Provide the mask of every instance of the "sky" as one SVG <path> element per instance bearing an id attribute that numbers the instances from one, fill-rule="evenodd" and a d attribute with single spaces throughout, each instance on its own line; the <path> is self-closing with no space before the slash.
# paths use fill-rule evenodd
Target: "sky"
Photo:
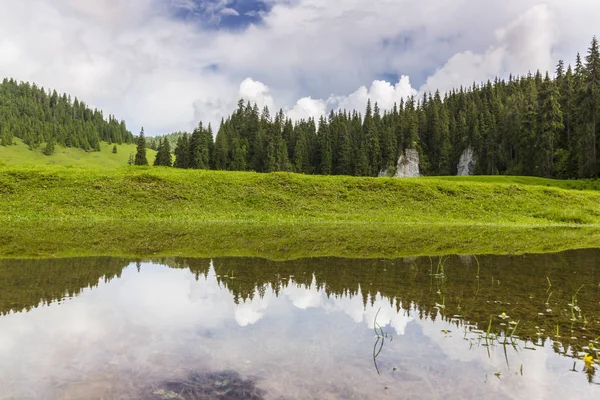
<path id="1" fill-rule="evenodd" d="M 418 310 L 397 312 L 397 300 L 376 295 L 365 304 L 360 290 L 356 295 L 327 296 L 325 287 L 317 287 L 315 276 L 310 285 L 297 284 L 291 278 L 276 296 L 271 285 L 266 285 L 262 298 L 256 290 L 254 298 L 236 304 L 232 293 L 218 281 L 214 267 L 198 278 L 188 269 L 172 269 L 152 263 L 143 263 L 138 273 L 135 263 L 125 268 L 119 278 L 106 282 L 101 278 L 97 287 L 83 289 L 81 294 L 61 302 L 3 316 L 0 320 L 0 382 L 18 398 L 58 392 L 64 398 L 102 398 L 91 394 L 95 389 L 114 398 L 121 379 L 127 380 L 126 391 L 144 382 L 143 378 L 164 380 L 179 372 L 208 365 L 214 371 L 234 368 L 243 376 L 260 376 L 258 382 L 277 399 L 277 388 L 285 395 L 300 398 L 315 398 L 310 388 L 344 386 L 351 381 L 357 393 L 374 393 L 389 384 L 392 394 L 380 393 L 377 398 L 397 398 L 397 391 L 424 382 L 419 393 L 436 394 L 449 385 L 476 398 L 586 398 L 594 388 L 587 384 L 585 374 L 571 374 L 573 359 L 555 354 L 550 341 L 535 351 L 515 350 L 498 345 L 487 347 L 476 336 L 439 317 L 435 321 L 419 318 Z M 371 355 L 376 338 L 373 330 L 375 322 L 393 337 L 385 342 L 379 361 L 382 374 L 375 379 Z M 398 366 L 402 379 L 389 374 L 392 366 Z"/>
<path id="2" fill-rule="evenodd" d="M 539 69 L 552 71 L 560 58 L 572 64 L 577 52 L 585 53 L 593 35 L 600 35 L 600 1 L 588 0 L 344 0 L 1 0 L 0 5 L 0 77 L 9 77 L 65 92 L 126 122 L 136 135 L 142 125 L 149 136 L 191 129 L 201 121 L 217 124 L 234 110 L 240 98 L 274 109 L 282 109 L 292 119 L 315 117 L 340 108 L 363 110 L 369 98 L 383 109 L 408 96 L 436 90 L 443 92 L 459 86 Z"/>

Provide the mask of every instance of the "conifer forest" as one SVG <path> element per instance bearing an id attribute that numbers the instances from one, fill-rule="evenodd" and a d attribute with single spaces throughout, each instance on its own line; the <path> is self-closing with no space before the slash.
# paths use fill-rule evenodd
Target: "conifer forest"
<path id="1" fill-rule="evenodd" d="M 393 174 L 399 158 L 408 148 L 418 151 L 421 175 L 455 175 L 460 157 L 468 148 L 475 154 L 475 175 L 523 175 L 567 179 L 599 177 L 600 165 L 600 57 L 598 40 L 594 37 L 585 55 L 578 54 L 573 65 L 559 61 L 555 71 L 530 73 L 525 76 L 512 76 L 454 89 L 448 93 L 428 93 L 400 101 L 390 110 L 381 110 L 377 104 L 369 102 L 365 110 L 336 110 L 321 118 L 291 121 L 281 109 L 277 112 L 240 100 L 237 109 L 221 123 L 215 135 L 211 126 L 200 122 L 191 134 L 181 132 L 153 138 L 133 137 L 123 122 L 110 115 L 107 122 L 100 111 L 90 109 L 81 101 L 27 84 L 5 79 L 0 86 L 0 140 L 2 145 L 10 145 L 14 136 L 20 138 L 33 149 L 47 141 L 50 154 L 55 144 L 92 151 L 99 150 L 99 140 L 114 143 L 142 141 L 133 163 L 144 165 L 147 161 L 141 151 L 148 146 L 159 150 L 154 165 L 184 168 L 266 172 L 287 171 L 307 174 L 377 176 Z"/>

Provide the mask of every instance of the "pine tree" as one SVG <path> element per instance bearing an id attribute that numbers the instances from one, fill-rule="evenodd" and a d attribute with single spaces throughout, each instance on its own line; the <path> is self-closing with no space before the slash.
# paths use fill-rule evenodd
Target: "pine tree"
<path id="1" fill-rule="evenodd" d="M 171 146 L 168 140 L 165 137 L 163 144 L 162 164 L 163 166 L 172 167 L 173 164 L 171 150 Z"/>
<path id="2" fill-rule="evenodd" d="M 213 149 L 212 132 L 210 124 L 207 129 L 204 128 L 202 122 L 200 122 L 197 128 L 193 132 L 190 139 L 188 157 L 189 167 L 197 169 L 209 169 L 211 166 L 211 153 Z"/>
<path id="3" fill-rule="evenodd" d="M 163 139 L 159 137 L 158 141 L 158 145 L 155 145 L 157 153 L 156 154 L 154 161 L 153 166 L 160 166 L 162 165 L 161 160 L 163 143 Z M 155 143 L 153 140 L 153 144 Z"/>
<path id="4" fill-rule="evenodd" d="M 159 144 L 157 146 L 157 152 L 155 160 L 153 166 L 161 166 L 172 167 L 172 159 L 171 150 L 169 142 L 166 137 L 161 140 L 159 140 Z"/>
<path id="5" fill-rule="evenodd" d="M 229 170 L 242 171 L 247 171 L 247 158 L 248 154 L 247 147 L 244 140 L 235 136 L 232 138 L 231 145 L 232 150 L 231 155 L 231 162 L 229 166 Z"/>
<path id="6" fill-rule="evenodd" d="M 114 145 L 112 151 L 113 154 L 117 154 L 117 147 L 118 146 Z"/>
<path id="7" fill-rule="evenodd" d="M 231 157 L 230 152 L 229 145 L 233 138 L 231 137 L 232 132 L 229 120 L 226 125 L 223 119 L 222 119 L 215 141 L 214 161 L 216 170 L 227 170 L 231 163 L 230 158 Z M 231 151 L 232 154 L 235 151 Z"/>
<path id="8" fill-rule="evenodd" d="M 174 167 L 179 168 L 190 168 L 189 159 L 189 145 L 188 134 L 184 133 L 178 140 L 175 150 L 175 160 Z"/>
<path id="9" fill-rule="evenodd" d="M 576 90 L 578 93 L 578 102 L 577 133 L 579 144 L 579 176 L 583 178 L 597 177 L 599 168 L 597 156 L 598 152 L 600 124 L 600 53 L 597 39 L 594 36 L 587 54 L 585 66 L 582 65 L 579 57 L 577 64 L 576 73 L 578 78 Z"/>
<path id="10" fill-rule="evenodd" d="M 310 166 L 310 160 L 308 140 L 306 134 L 306 132 L 302 129 L 297 129 L 296 142 L 294 146 L 294 168 L 296 172 L 301 173 L 309 173 L 311 169 Z"/>
<path id="11" fill-rule="evenodd" d="M 137 141 L 137 149 L 134 162 L 135 165 L 144 166 L 148 165 L 148 161 L 146 155 L 146 145 L 144 133 L 144 129 L 142 126 L 140 134 Z"/>
<path id="12" fill-rule="evenodd" d="M 3 146 L 11 146 L 13 143 L 13 136 L 11 132 L 7 129 L 5 125 L 4 126 L 0 125 L 0 145 Z"/>
<path id="13" fill-rule="evenodd" d="M 332 173 L 332 150 L 330 132 L 328 123 L 325 118 L 321 117 L 319 121 L 318 134 L 317 132 L 318 140 L 318 170 L 320 174 L 328 175 Z"/>
<path id="14" fill-rule="evenodd" d="M 539 175 L 546 177 L 552 177 L 554 172 L 554 165 L 555 149 L 560 133 L 564 129 L 563 116 L 558 100 L 560 95 L 555 83 L 551 81 L 549 75 L 547 74 L 544 81 L 541 93 L 541 111 L 539 115 L 540 119 L 539 125 L 540 129 L 538 149 L 540 158 L 538 162 Z"/>
<path id="15" fill-rule="evenodd" d="M 53 154 L 55 150 L 55 142 L 54 138 L 50 138 L 47 143 L 45 149 L 44 148 L 43 154 L 49 156 Z"/>
<path id="16" fill-rule="evenodd" d="M 523 115 L 521 121 L 520 141 L 518 145 L 520 155 L 519 157 L 521 168 L 520 173 L 524 175 L 534 175 L 536 170 L 536 136 L 538 128 L 538 98 L 536 86 L 534 81 L 530 79 L 526 85 L 523 101 Z"/>
<path id="17" fill-rule="evenodd" d="M 264 128 L 260 127 L 256 135 L 255 140 L 252 144 L 252 154 L 251 169 L 257 172 L 266 172 L 266 164 L 267 166 L 266 158 L 267 154 L 266 143 L 266 134 Z"/>
<path id="18" fill-rule="evenodd" d="M 336 174 L 343 175 L 352 175 L 354 170 L 353 166 L 352 137 L 350 130 L 350 125 L 349 121 L 346 121 L 338 137 L 338 146 L 339 155 L 337 159 L 336 170 L 335 169 Z"/>

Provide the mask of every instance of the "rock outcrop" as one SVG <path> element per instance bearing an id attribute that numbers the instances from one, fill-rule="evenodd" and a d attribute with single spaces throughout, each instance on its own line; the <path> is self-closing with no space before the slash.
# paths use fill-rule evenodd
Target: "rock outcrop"
<path id="1" fill-rule="evenodd" d="M 418 151 L 415 149 L 407 149 L 399 158 L 398 160 L 396 173 L 394 177 L 399 178 L 403 178 L 420 177 L 419 160 L 420 162 Z"/>
<path id="2" fill-rule="evenodd" d="M 457 176 L 469 176 L 474 174 L 475 166 L 476 161 L 474 151 L 470 146 L 461 155 L 457 169 Z"/>

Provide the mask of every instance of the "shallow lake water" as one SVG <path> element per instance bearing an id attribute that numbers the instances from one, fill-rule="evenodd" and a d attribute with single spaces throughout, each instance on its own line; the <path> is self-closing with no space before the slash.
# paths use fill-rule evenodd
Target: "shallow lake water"
<path id="1" fill-rule="evenodd" d="M 245 258 L 199 259 L 169 258 L 143 261 L 111 258 L 0 260 L 0 399 L 452 399 L 475 398 L 506 399 L 600 398 L 600 378 L 595 361 L 600 344 L 600 250 L 586 250 L 547 255 L 422 257 L 391 260 L 321 258 L 281 262 Z"/>

